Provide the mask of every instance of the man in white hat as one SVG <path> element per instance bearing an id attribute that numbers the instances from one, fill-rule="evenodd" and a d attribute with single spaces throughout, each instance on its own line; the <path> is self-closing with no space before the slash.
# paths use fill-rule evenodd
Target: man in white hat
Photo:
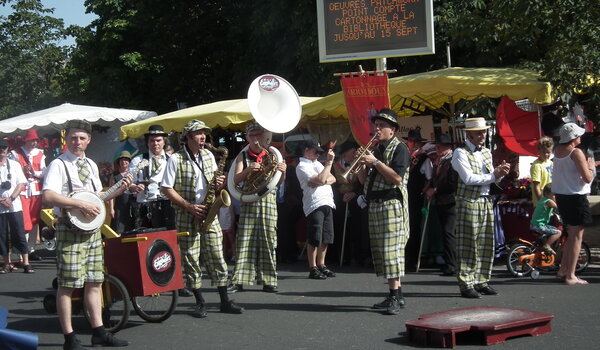
<path id="1" fill-rule="evenodd" d="M 213 286 L 217 286 L 220 297 L 220 311 L 226 313 L 241 314 L 244 310 L 227 297 L 228 272 L 227 265 L 224 259 L 222 242 L 223 236 L 219 222 L 216 218 L 204 232 L 197 220 L 205 218 L 210 208 L 203 204 L 210 187 L 216 184 L 215 193 L 222 189 L 225 181 L 225 176 L 214 177 L 218 168 L 213 154 L 203 147 L 211 130 L 204 122 L 197 120 L 192 120 L 185 124 L 182 134 L 183 148 L 169 158 L 161 185 L 162 190 L 175 206 L 176 216 L 176 224 L 178 232 L 189 232 L 189 236 L 179 236 L 178 241 L 182 258 L 183 271 L 187 289 L 191 290 L 196 300 L 196 304 L 192 313 L 193 317 L 204 318 L 208 316 L 204 298 L 201 293 L 202 279 L 202 264 L 209 275 Z"/>
<path id="2" fill-rule="evenodd" d="M 160 125 L 151 125 L 147 133 L 144 135 L 148 152 L 140 154 L 132 159 L 129 167 L 130 171 L 134 170 L 143 159 L 148 159 L 148 165 L 134 175 L 134 183 L 130 186 L 129 191 L 136 196 L 137 208 L 135 211 L 138 216 L 136 222 L 138 226 L 155 228 L 164 227 L 169 230 L 175 229 L 174 215 L 174 211 L 169 200 L 160 192 L 160 186 L 169 156 L 164 150 L 167 140 L 168 135 Z"/>
<path id="3" fill-rule="evenodd" d="M 510 171 L 510 164 L 503 161 L 500 165 L 493 169 L 492 155 L 489 149 L 484 146 L 488 127 L 484 118 L 466 118 L 465 125 L 466 138 L 465 144 L 454 151 L 451 163 L 459 176 L 455 195 L 456 199 L 456 230 L 458 265 L 457 277 L 461 294 L 464 298 L 480 298 L 481 294 L 494 295 L 498 293 L 488 284 L 491 276 L 494 254 L 493 209 L 492 202 L 489 196 L 490 184 L 497 182 Z"/>
<path id="4" fill-rule="evenodd" d="M 273 293 L 277 292 L 276 250 L 277 244 L 277 207 L 275 189 L 255 202 L 242 202 L 240 206 L 240 213 L 236 243 L 236 262 L 231 283 L 230 292 L 241 291 L 244 285 L 253 285 L 257 274 L 263 280 L 263 292 Z M 268 146 L 264 139 L 265 130 L 255 121 L 246 124 L 246 139 L 249 144 L 248 150 L 240 152 L 235 160 L 234 181 L 236 185 L 248 180 L 263 168 L 269 156 Z M 285 174 L 286 168 L 286 163 L 282 162 L 275 165 L 276 169 Z M 285 176 L 281 176 L 279 183 L 284 181 Z"/>

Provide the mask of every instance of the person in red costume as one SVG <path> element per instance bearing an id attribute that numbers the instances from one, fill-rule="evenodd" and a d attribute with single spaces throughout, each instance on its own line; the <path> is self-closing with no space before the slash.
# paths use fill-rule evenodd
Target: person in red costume
<path id="1" fill-rule="evenodd" d="M 36 131 L 32 129 L 27 131 L 23 139 L 23 145 L 12 150 L 11 153 L 11 158 L 19 163 L 27 180 L 27 184 L 24 186 L 20 196 L 23 208 L 24 227 L 28 241 L 29 255 L 29 260 L 43 260 L 35 251 L 35 246 L 39 239 L 39 222 L 42 203 L 41 196 L 43 172 L 46 167 L 45 156 L 42 150 L 38 148 L 39 137 Z"/>

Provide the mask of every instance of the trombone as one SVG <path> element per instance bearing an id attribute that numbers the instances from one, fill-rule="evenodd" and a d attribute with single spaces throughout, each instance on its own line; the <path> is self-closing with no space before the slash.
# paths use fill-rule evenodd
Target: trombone
<path id="1" fill-rule="evenodd" d="M 341 177 L 345 182 L 349 182 L 349 177 L 356 174 L 360 168 L 360 160 L 365 154 L 373 145 L 376 141 L 377 137 L 380 135 L 377 131 L 371 139 L 365 146 L 360 148 L 359 152 L 349 167 L 341 176 Z"/>

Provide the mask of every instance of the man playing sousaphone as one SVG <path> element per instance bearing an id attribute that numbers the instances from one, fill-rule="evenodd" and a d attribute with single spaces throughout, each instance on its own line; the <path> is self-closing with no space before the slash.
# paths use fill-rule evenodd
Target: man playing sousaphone
<path id="1" fill-rule="evenodd" d="M 221 299 L 220 311 L 226 313 L 241 314 L 244 310 L 227 297 L 228 268 L 224 259 L 222 242 L 223 236 L 218 220 L 214 220 L 210 223 L 206 223 L 206 230 L 200 222 L 207 214 L 210 208 L 203 203 L 211 185 L 216 187 L 213 192 L 218 193 L 224 185 L 225 176 L 214 176 L 218 169 L 214 155 L 204 147 L 207 136 L 212 130 L 201 121 L 191 120 L 184 126 L 181 139 L 184 144 L 183 148 L 169 158 L 161 186 L 162 191 L 172 202 L 176 207 L 176 227 L 179 232 L 189 232 L 188 236 L 180 236 L 178 240 L 182 259 L 183 270 L 187 288 L 191 289 L 197 302 L 191 315 L 200 318 L 207 317 L 205 302 L 201 292 L 202 278 L 201 263 L 205 268 L 212 281 L 212 285 L 217 287 Z"/>
<path id="2" fill-rule="evenodd" d="M 65 338 L 64 349 L 83 349 L 73 330 L 71 319 L 71 310 L 72 294 L 75 288 L 84 288 L 84 298 L 93 332 L 91 341 L 93 346 L 126 346 L 129 342 L 118 339 L 104 329 L 102 319 L 100 287 L 104 279 L 102 241 L 99 227 L 91 231 L 83 231 L 67 222 L 66 210 L 79 210 L 87 217 L 97 217 L 104 209 L 83 200 L 77 200 L 68 196 L 75 191 L 88 191 L 99 194 L 102 188 L 97 165 L 94 161 L 86 157 L 85 152 L 91 141 L 92 126 L 86 121 L 71 120 L 66 124 L 66 133 L 67 151 L 51 162 L 47 170 L 43 188 L 43 202 L 54 206 L 54 214 L 59 217 L 56 228 L 58 271 L 58 287 L 56 299 L 60 324 Z M 103 199 L 107 201 L 119 195 L 127 189 L 131 182 L 131 175 L 125 178 L 121 187 Z"/>
<path id="3" fill-rule="evenodd" d="M 273 293 L 277 291 L 276 253 L 277 239 L 277 208 L 275 191 L 271 190 L 267 195 L 254 202 L 246 202 L 242 201 L 240 211 L 236 244 L 237 258 L 229 292 L 241 291 L 244 285 L 253 285 L 257 272 L 263 283 L 263 291 Z M 240 152 L 235 160 L 235 170 L 234 181 L 236 186 L 245 181 L 249 181 L 261 171 L 262 165 L 269 155 L 268 145 L 265 144 L 265 130 L 256 122 L 250 122 L 246 127 L 246 139 L 249 145 L 246 151 Z M 284 174 L 286 170 L 286 162 L 279 162 L 275 165 L 277 170 Z M 284 180 L 284 176 L 280 176 L 279 183 Z"/>

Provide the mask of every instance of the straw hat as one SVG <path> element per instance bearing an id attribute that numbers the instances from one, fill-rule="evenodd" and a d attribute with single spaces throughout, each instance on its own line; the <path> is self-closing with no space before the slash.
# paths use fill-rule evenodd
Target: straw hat
<path id="1" fill-rule="evenodd" d="M 485 119 L 481 117 L 478 117 L 474 118 L 467 118 L 465 121 L 465 126 L 464 130 L 467 131 L 475 131 L 486 130 L 491 127 L 487 125 Z"/>

